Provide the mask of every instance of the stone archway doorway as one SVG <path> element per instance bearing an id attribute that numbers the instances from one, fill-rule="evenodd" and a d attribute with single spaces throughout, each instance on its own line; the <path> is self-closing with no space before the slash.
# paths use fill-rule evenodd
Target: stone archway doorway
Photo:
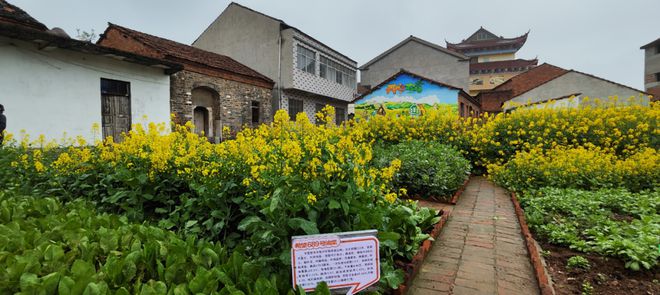
<path id="1" fill-rule="evenodd" d="M 218 115 L 220 114 L 219 110 L 214 110 L 215 102 L 219 100 L 219 95 L 212 89 L 204 87 L 199 87 L 192 90 L 191 95 L 192 93 L 193 124 L 195 125 L 195 132 L 200 135 L 202 134 L 209 138 L 213 138 L 217 132 L 214 127 L 214 112 Z"/>

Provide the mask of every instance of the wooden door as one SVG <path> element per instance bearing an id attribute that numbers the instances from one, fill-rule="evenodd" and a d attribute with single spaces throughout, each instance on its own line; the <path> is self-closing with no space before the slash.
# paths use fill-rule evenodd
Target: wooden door
<path id="1" fill-rule="evenodd" d="M 131 125 L 131 118 L 130 97 L 113 95 L 102 95 L 102 125 L 103 137 L 112 136 L 115 142 L 121 142 L 122 140 L 121 134 L 129 132 Z"/>
<path id="2" fill-rule="evenodd" d="M 196 107 L 194 110 L 193 118 L 193 122 L 195 127 L 195 133 L 196 133 L 200 135 L 204 134 L 205 136 L 209 136 L 208 127 L 208 111 L 206 108 L 202 107 Z"/>

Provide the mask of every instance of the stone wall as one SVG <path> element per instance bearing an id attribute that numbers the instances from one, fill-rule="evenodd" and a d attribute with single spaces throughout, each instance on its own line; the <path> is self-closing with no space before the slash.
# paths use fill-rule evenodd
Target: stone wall
<path id="1" fill-rule="evenodd" d="M 239 131 L 244 125 L 252 125 L 251 101 L 257 101 L 260 105 L 259 123 L 267 123 L 272 121 L 271 89 L 228 80 L 184 70 L 170 76 L 170 100 L 171 112 L 175 114 L 175 123 L 184 124 L 193 119 L 193 113 L 192 90 L 198 88 L 204 88 L 214 93 L 216 98 L 212 108 L 213 134 L 219 135 L 223 126 L 229 126 L 233 132 Z"/>

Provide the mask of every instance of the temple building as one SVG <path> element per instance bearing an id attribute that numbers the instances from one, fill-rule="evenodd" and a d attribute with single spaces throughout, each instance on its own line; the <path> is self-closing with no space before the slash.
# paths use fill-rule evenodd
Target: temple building
<path id="1" fill-rule="evenodd" d="M 539 60 L 535 59 L 516 59 L 515 54 L 526 42 L 529 32 L 521 36 L 513 38 L 505 38 L 501 36 L 497 36 L 482 27 L 469 37 L 459 43 L 452 43 L 446 42 L 447 49 L 457 52 L 469 57 L 470 61 L 469 71 L 469 94 L 475 96 L 480 92 L 485 90 L 489 90 L 497 86 L 511 78 L 536 66 Z"/>

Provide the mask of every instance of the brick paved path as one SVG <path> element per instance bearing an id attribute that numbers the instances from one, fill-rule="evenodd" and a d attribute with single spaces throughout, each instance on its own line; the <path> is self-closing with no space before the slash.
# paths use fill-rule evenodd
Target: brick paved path
<path id="1" fill-rule="evenodd" d="M 538 287 L 510 197 L 507 191 L 480 177 L 472 179 L 455 207 L 448 221 L 423 264 L 408 294 L 539 294 Z"/>

